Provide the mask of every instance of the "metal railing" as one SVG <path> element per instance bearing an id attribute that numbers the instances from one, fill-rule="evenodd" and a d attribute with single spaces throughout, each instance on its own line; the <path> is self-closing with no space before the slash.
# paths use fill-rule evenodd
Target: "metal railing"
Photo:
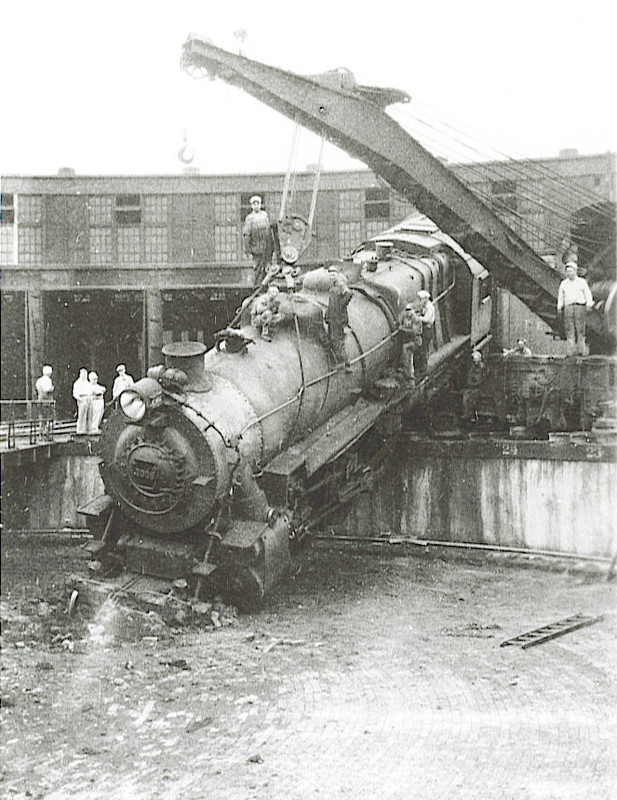
<path id="1" fill-rule="evenodd" d="M 56 403 L 52 400 L 39 401 L 33 400 L 0 400 L 0 443 L 5 444 L 10 449 L 16 448 L 17 438 L 26 439 L 31 446 L 40 441 L 53 441 L 56 423 Z"/>

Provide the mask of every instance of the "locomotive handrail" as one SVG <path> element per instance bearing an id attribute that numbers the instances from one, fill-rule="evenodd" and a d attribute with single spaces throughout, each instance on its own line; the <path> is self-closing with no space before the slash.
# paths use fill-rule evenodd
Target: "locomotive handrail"
<path id="1" fill-rule="evenodd" d="M 445 289 L 432 301 L 434 304 L 437 303 L 445 297 L 449 292 L 453 290 L 456 285 L 456 277 L 454 274 L 453 278 L 452 283 Z"/>
<path id="2" fill-rule="evenodd" d="M 319 383 L 337 374 L 340 370 L 335 368 L 303 384 L 295 395 L 277 406 L 252 420 L 243 428 L 239 435 L 239 440 L 252 427 L 296 402 L 300 401 L 302 396 L 306 389 Z M 384 346 L 398 335 L 398 329 L 386 337 L 367 350 L 363 352 L 358 356 L 350 360 L 350 364 L 355 364 L 374 352 Z"/>

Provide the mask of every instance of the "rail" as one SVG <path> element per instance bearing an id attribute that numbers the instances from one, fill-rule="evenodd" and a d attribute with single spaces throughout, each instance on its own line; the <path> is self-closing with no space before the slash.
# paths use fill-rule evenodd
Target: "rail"
<path id="1" fill-rule="evenodd" d="M 0 400 L 0 442 L 10 449 L 16 448 L 18 438 L 26 438 L 31 446 L 40 441 L 50 442 L 54 440 L 56 424 L 56 403 L 52 400 L 39 401 L 31 400 Z"/>

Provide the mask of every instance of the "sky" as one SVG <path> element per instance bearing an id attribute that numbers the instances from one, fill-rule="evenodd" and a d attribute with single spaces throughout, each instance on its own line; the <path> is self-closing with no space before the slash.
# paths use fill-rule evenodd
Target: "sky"
<path id="1" fill-rule="evenodd" d="M 195 153 L 192 164 L 203 174 L 284 172 L 288 165 L 293 123 L 238 89 L 217 81 L 192 79 L 179 68 L 180 49 L 189 33 L 196 33 L 220 46 L 296 73 L 312 74 L 342 66 L 352 70 L 358 83 L 399 88 L 413 97 L 405 113 L 445 115 L 453 129 L 473 130 L 475 137 L 512 156 L 551 157 L 570 147 L 585 155 L 617 150 L 617 114 L 614 49 L 617 14 L 606 0 L 520 0 L 516 2 L 433 0 L 424 3 L 317 0 L 302 4 L 279 0 L 216 2 L 189 0 L 160 3 L 132 0 L 97 2 L 24 0 L 3 4 L 0 14 L 0 48 L 3 70 L 1 88 L 0 175 L 54 175 L 60 167 L 72 167 L 79 174 L 178 174 L 184 168 L 177 155 L 186 130 L 188 150 Z M 323 169 L 349 169 L 363 166 L 330 144 L 324 154 Z M 313 134 L 302 133 L 297 170 L 318 160 L 319 141 Z M 246 31 L 243 45 L 233 33 Z"/>

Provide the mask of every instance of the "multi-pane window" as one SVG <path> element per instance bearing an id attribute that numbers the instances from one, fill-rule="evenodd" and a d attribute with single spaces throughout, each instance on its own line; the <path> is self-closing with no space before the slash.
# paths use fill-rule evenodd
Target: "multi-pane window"
<path id="1" fill-rule="evenodd" d="M 20 263 L 29 264 L 40 263 L 43 257 L 42 240 L 42 228 L 33 226 L 20 226 L 18 228 L 18 258 Z"/>
<path id="2" fill-rule="evenodd" d="M 42 196 L 26 196 L 20 195 L 18 199 L 18 225 L 40 225 L 42 221 Z"/>
<path id="3" fill-rule="evenodd" d="M 115 219 L 118 225 L 134 226 L 141 223 L 141 199 L 139 194 L 120 194 L 116 196 L 115 215 Z"/>
<path id="4" fill-rule="evenodd" d="M 113 197 L 109 196 L 93 196 L 89 198 L 88 206 L 89 212 L 89 222 L 91 226 L 110 226 L 113 221 L 113 207 L 114 209 Z"/>
<path id="5" fill-rule="evenodd" d="M 94 265 L 100 265 L 109 264 L 113 259 L 113 247 L 112 228 L 102 227 L 100 228 L 90 228 L 90 263 Z"/>
<path id="6" fill-rule="evenodd" d="M 369 239 L 373 237 L 383 233 L 388 226 L 388 220 L 366 220 L 366 238 Z"/>
<path id="7" fill-rule="evenodd" d="M 364 193 L 359 190 L 351 190 L 347 191 L 340 191 L 338 195 L 339 205 L 339 216 L 341 222 L 361 222 L 363 219 Z"/>
<path id="8" fill-rule="evenodd" d="M 149 225 L 167 225 L 167 220 L 168 206 L 167 197 L 163 195 L 146 195 L 143 199 L 144 222 Z"/>
<path id="9" fill-rule="evenodd" d="M 412 215 L 416 209 L 414 205 L 409 201 L 401 197 L 395 196 L 394 195 L 392 203 L 392 214 L 393 220 L 397 223 Z"/>
<path id="10" fill-rule="evenodd" d="M 218 194 L 214 196 L 214 202 L 215 222 L 218 224 L 236 224 L 239 211 L 238 195 L 234 194 Z"/>
<path id="11" fill-rule="evenodd" d="M 219 194 L 214 196 L 215 236 L 215 259 L 219 261 L 239 261 L 239 242 L 241 231 L 238 221 L 241 205 L 237 194 Z"/>
<path id="12" fill-rule="evenodd" d="M 388 189 L 382 188 L 367 188 L 365 191 L 365 196 L 364 215 L 367 220 L 377 219 L 389 222 L 390 216 L 390 194 Z"/>
<path id="13" fill-rule="evenodd" d="M 18 196 L 17 212 L 18 234 L 18 262 L 26 264 L 42 263 L 43 258 L 42 202 L 42 196 L 23 196 Z"/>
<path id="14" fill-rule="evenodd" d="M 117 240 L 118 262 L 126 264 L 132 264 L 141 262 L 141 245 L 140 229 L 139 225 L 129 226 L 120 225 L 117 230 Z"/>
<path id="15" fill-rule="evenodd" d="M 239 236 L 237 226 L 219 225 L 215 225 L 215 258 L 219 261 L 237 261 L 239 250 L 238 246 Z"/>
<path id="16" fill-rule="evenodd" d="M 363 231 L 363 226 L 362 222 L 341 222 L 339 225 L 339 252 L 341 256 L 347 255 L 359 245 L 364 240 Z"/>
<path id="17" fill-rule="evenodd" d="M 114 196 L 100 195 L 102 196 L 91 196 L 88 202 L 89 222 L 90 226 L 89 237 L 90 263 L 99 266 L 115 262 L 113 244 L 113 230 Z"/>
<path id="18" fill-rule="evenodd" d="M 346 256 L 364 240 L 364 192 L 360 190 L 351 190 L 347 191 L 340 191 L 338 195 L 339 211 L 339 255 Z"/>
<path id="19" fill-rule="evenodd" d="M 167 197 L 162 195 L 146 195 L 143 199 L 143 219 L 145 223 L 144 238 L 146 261 L 150 263 L 166 263 L 168 259 L 168 240 L 167 235 L 168 201 Z"/>
<path id="20" fill-rule="evenodd" d="M 167 229 L 162 226 L 153 226 L 147 225 L 145 228 L 145 258 L 147 262 L 154 263 L 164 263 L 168 261 L 167 238 Z"/>
<path id="21" fill-rule="evenodd" d="M 15 219 L 14 202 L 14 198 L 12 194 L 2 193 L 1 197 L 0 212 L 0 264 L 5 265 L 14 263 L 15 259 L 14 247 L 15 243 L 14 226 Z"/>
<path id="22" fill-rule="evenodd" d="M 492 205 L 497 213 L 517 212 L 518 208 L 517 183 L 512 180 L 500 180 L 498 181 L 491 181 L 491 187 Z"/>

